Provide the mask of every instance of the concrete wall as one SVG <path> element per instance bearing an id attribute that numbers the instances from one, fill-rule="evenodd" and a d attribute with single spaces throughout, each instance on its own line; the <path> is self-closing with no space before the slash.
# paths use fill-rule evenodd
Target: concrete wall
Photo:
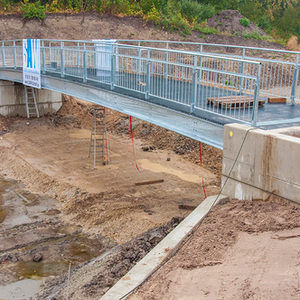
<path id="1" fill-rule="evenodd" d="M 223 167 L 222 176 L 222 185 L 228 180 L 222 192 L 231 198 L 235 198 L 243 200 L 265 199 L 272 193 L 300 203 L 300 127 L 272 130 L 264 130 L 252 128 L 247 132 L 248 126 L 237 124 L 225 125 L 224 134 Z M 240 154 L 238 155 L 241 145 L 246 134 L 246 138 Z M 230 176 L 229 173 L 237 156 L 237 161 L 232 170 Z"/>
<path id="2" fill-rule="evenodd" d="M 21 84 L 8 81 L 4 81 L 0 80 L 0 114 L 6 116 L 15 116 L 17 115 L 26 117 L 25 97 L 24 90 L 24 86 Z M 59 110 L 62 105 L 62 97 L 60 93 L 48 90 L 43 89 L 39 90 L 36 90 L 37 99 L 39 110 L 41 116 L 50 113 L 54 113 Z"/>

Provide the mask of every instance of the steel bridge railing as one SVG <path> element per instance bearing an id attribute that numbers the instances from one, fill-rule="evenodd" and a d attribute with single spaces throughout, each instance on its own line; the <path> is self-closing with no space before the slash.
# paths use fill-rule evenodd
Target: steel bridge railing
<path id="1" fill-rule="evenodd" d="M 46 75 L 64 78 L 68 80 L 94 85 L 128 95 L 134 96 L 144 100 L 185 112 L 194 114 L 214 121 L 218 123 L 235 122 L 241 122 L 253 125 L 257 124 L 258 101 L 260 86 L 261 63 L 244 59 L 169 49 L 162 49 L 98 41 L 71 41 L 41 40 L 41 72 Z M 23 64 L 22 40 L 2 41 L 0 61 L 2 61 L 2 68 L 8 68 L 21 69 Z M 243 97 L 243 107 L 237 107 L 237 99 Z M 222 99 L 226 99 L 226 106 L 218 101 Z"/>
<path id="2" fill-rule="evenodd" d="M 300 103 L 300 79 L 299 75 L 300 61 L 300 52 L 294 51 L 289 51 L 281 49 L 275 49 L 252 47 L 232 45 L 189 42 L 176 41 L 140 40 L 120 40 L 117 42 L 135 45 L 171 49 L 191 51 L 238 58 L 261 62 L 262 67 L 260 77 L 260 94 L 269 97 L 283 97 L 293 104 Z"/>

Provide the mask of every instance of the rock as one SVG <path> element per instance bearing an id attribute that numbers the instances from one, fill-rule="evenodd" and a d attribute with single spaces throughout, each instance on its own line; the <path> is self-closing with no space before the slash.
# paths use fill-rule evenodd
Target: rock
<path id="1" fill-rule="evenodd" d="M 165 160 L 170 161 L 172 159 L 169 157 Z"/>
<path id="2" fill-rule="evenodd" d="M 42 254 L 41 253 L 37 253 L 33 255 L 33 261 L 36 262 L 40 262 L 43 258 Z"/>
<path id="3" fill-rule="evenodd" d="M 152 244 L 156 244 L 161 241 L 161 240 L 163 237 L 164 236 L 160 233 L 156 231 L 154 232 L 152 232 L 149 237 L 149 242 Z"/>
<path id="4" fill-rule="evenodd" d="M 127 266 L 122 262 L 120 262 L 111 269 L 111 273 L 113 274 L 121 277 L 122 276 L 127 272 Z"/>

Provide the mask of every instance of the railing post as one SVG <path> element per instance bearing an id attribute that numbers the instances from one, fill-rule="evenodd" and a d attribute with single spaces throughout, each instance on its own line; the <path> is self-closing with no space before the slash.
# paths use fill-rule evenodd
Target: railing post
<path id="1" fill-rule="evenodd" d="M 52 42 L 49 42 L 49 51 L 50 63 L 50 65 L 53 60 L 52 55 L 53 57 L 52 52 Z"/>
<path id="2" fill-rule="evenodd" d="M 5 45 L 3 41 L 2 43 L 2 63 L 4 67 L 5 65 Z"/>
<path id="3" fill-rule="evenodd" d="M 80 44 L 81 43 L 77 42 L 77 52 L 76 50 L 77 54 L 77 67 L 79 70 L 80 64 Z"/>
<path id="4" fill-rule="evenodd" d="M 169 44 L 167 41 L 166 46 L 165 56 L 164 73 L 164 97 L 168 96 L 167 95 L 168 87 L 168 73 L 169 69 L 168 65 L 169 55 L 168 48 L 169 50 Z"/>
<path id="5" fill-rule="evenodd" d="M 14 68 L 15 70 L 17 68 L 16 57 L 16 44 L 14 40 L 13 42 L 13 54 Z"/>
<path id="6" fill-rule="evenodd" d="M 239 81 L 239 93 L 242 94 L 243 90 L 243 83 L 244 81 L 242 77 L 241 77 Z M 245 61 L 242 61 L 240 69 L 240 74 L 243 74 L 244 72 L 244 62 Z M 245 50 L 247 49 L 243 48 L 243 52 L 242 57 L 243 60 L 245 59 Z"/>
<path id="7" fill-rule="evenodd" d="M 197 96 L 197 72 L 198 74 L 196 67 L 197 69 L 197 56 L 194 56 L 194 64 L 192 76 L 192 95 L 191 104 L 190 113 L 193 113 L 195 109 L 195 105 Z"/>
<path id="8" fill-rule="evenodd" d="M 203 51 L 203 44 L 201 44 L 200 47 L 200 53 L 204 52 Z"/>
<path id="9" fill-rule="evenodd" d="M 45 71 L 45 43 L 43 39 L 42 44 L 42 72 L 43 74 L 47 73 Z"/>
<path id="10" fill-rule="evenodd" d="M 136 73 L 137 71 L 137 79 L 138 83 L 140 81 L 141 65 L 141 50 L 142 49 L 138 48 L 138 53 L 137 64 L 137 68 Z M 140 42 L 139 43 L 140 45 Z"/>
<path id="11" fill-rule="evenodd" d="M 252 115 L 252 126 L 256 126 L 257 122 L 258 108 L 260 84 L 261 68 L 261 62 L 258 66 L 258 72 L 255 83 L 254 98 L 253 108 Z"/>
<path id="12" fill-rule="evenodd" d="M 116 46 L 112 45 L 112 49 L 111 62 L 111 90 L 115 89 L 114 88 L 114 82 L 115 74 L 116 64 L 116 60 L 115 47 Z"/>
<path id="13" fill-rule="evenodd" d="M 299 62 L 300 56 L 298 53 L 297 56 L 296 62 L 294 66 L 295 67 L 294 72 L 292 85 L 291 96 L 291 104 L 294 105 L 295 105 L 295 97 L 296 91 L 299 75 Z"/>
<path id="14" fill-rule="evenodd" d="M 61 56 L 61 77 L 64 78 L 65 74 L 65 57 L 64 53 L 65 55 L 64 50 L 64 42 L 61 42 L 61 48 L 60 50 L 61 54 L 60 52 Z"/>
<path id="15" fill-rule="evenodd" d="M 150 55 L 149 49 L 148 51 L 146 65 L 146 84 L 145 99 L 148 100 L 150 96 L 150 63 L 149 59 Z"/>
<path id="16" fill-rule="evenodd" d="M 83 82 L 86 83 L 87 81 L 87 59 L 86 50 L 84 46 L 83 53 Z"/>
<path id="17" fill-rule="evenodd" d="M 198 82 L 200 89 L 200 94 L 201 96 L 201 92 L 202 84 L 201 86 L 202 74 L 202 58 L 204 57 L 200 56 L 199 55 L 199 60 L 198 65 L 199 69 L 198 74 Z M 201 98 L 200 101 L 202 102 Z"/>

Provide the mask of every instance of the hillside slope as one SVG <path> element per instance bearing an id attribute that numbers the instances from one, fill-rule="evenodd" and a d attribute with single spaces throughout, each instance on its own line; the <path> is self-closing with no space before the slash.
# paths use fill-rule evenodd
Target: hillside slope
<path id="1" fill-rule="evenodd" d="M 147 23 L 136 17 L 122 17 L 106 15 L 102 15 L 95 13 L 87 13 L 83 14 L 48 14 L 45 20 L 41 21 L 37 20 L 25 20 L 19 15 L 0 15 L 0 40 L 27 38 L 56 39 L 100 39 L 104 38 L 121 39 L 169 40 L 181 40 L 199 42 L 230 44 L 276 48 L 282 48 L 281 45 L 262 40 L 248 39 L 238 36 L 216 35 L 205 35 L 195 31 L 190 35 L 185 38 L 178 33 L 174 32 L 172 33 L 164 31 L 150 23 Z"/>

